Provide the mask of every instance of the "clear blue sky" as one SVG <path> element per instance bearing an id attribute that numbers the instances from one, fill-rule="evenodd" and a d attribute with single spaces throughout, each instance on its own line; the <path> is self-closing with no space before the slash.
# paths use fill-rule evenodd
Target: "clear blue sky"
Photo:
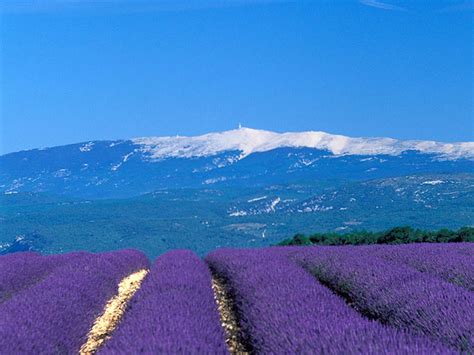
<path id="1" fill-rule="evenodd" d="M 405 139 L 429 139 L 447 141 L 473 140 L 473 1 L 399 1 L 395 0 L 301 1 L 244 0 L 232 1 L 113 1 L 49 0 L 23 1 L 3 0 L 1 6 L 1 136 L 0 153 L 98 139 L 113 139 L 152 135 L 191 135 L 236 128 L 239 122 L 248 127 L 282 131 L 319 130 L 353 136 L 388 136 Z"/>

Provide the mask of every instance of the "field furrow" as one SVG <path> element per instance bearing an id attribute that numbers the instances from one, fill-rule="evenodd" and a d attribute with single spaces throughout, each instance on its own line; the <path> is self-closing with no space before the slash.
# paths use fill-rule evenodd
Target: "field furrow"
<path id="1" fill-rule="evenodd" d="M 34 285 L 42 280 L 51 272 L 67 260 L 63 256 L 43 257 L 35 253 L 25 252 L 27 253 L 18 253 L 0 257 L 0 304 L 6 301 L 18 293 Z"/>
<path id="2" fill-rule="evenodd" d="M 80 355 L 83 355 L 95 353 L 105 341 L 109 338 L 111 333 L 115 330 L 127 308 L 128 303 L 140 287 L 143 280 L 149 271 L 142 269 L 127 276 L 120 282 L 117 295 L 113 296 L 107 303 L 103 313 L 96 319 L 92 328 L 88 335 L 87 342 L 83 344 L 80 350 Z"/>
<path id="3" fill-rule="evenodd" d="M 422 244 L 400 245 L 278 247 L 258 249 L 219 249 L 207 255 L 203 260 L 191 251 L 176 250 L 160 256 L 151 266 L 145 255 L 138 251 L 127 250 L 96 254 L 82 252 L 45 256 L 27 252 L 0 256 L 0 354 L 116 354 L 120 353 L 211 354 L 448 354 L 474 353 L 474 288 L 473 281 L 474 245 L 467 243 L 453 244 Z"/>
<path id="4" fill-rule="evenodd" d="M 29 353 L 27 354 L 40 353 L 50 354 L 57 353 L 75 353 L 79 352 L 81 345 L 85 343 L 89 332 L 97 316 L 101 314 L 107 301 L 116 293 L 119 282 L 126 276 L 140 269 L 148 267 L 148 261 L 142 253 L 130 250 L 100 254 L 76 253 L 68 256 L 68 260 L 65 264 L 51 272 L 44 280 L 0 305 L 0 348 L 3 353 L 10 354 Z"/>
<path id="5" fill-rule="evenodd" d="M 212 285 L 221 320 L 221 324 L 225 331 L 226 337 L 226 343 L 230 353 L 233 354 L 248 354 L 249 352 L 242 338 L 242 333 L 237 316 L 237 312 L 235 304 L 235 300 L 231 297 L 224 279 L 217 276 L 213 276 Z"/>
<path id="6" fill-rule="evenodd" d="M 450 353 L 449 349 L 436 342 L 432 342 L 425 337 L 418 337 L 364 318 L 302 268 L 295 264 L 278 248 L 263 250 L 219 250 L 208 255 L 206 260 L 215 274 L 226 281 L 229 293 L 235 301 L 239 323 L 243 333 L 243 340 L 252 353 L 317 353 L 338 354 L 425 353 Z"/>
<path id="7" fill-rule="evenodd" d="M 356 309 L 369 317 L 377 319 L 386 324 L 402 329 L 406 329 L 418 334 L 422 334 L 464 351 L 474 351 L 474 293 L 426 273 L 422 273 L 409 266 L 389 261 L 369 253 L 367 248 L 348 247 L 321 248 L 312 248 L 294 249 L 292 257 L 325 284 L 351 302 Z"/>
<path id="8" fill-rule="evenodd" d="M 183 353 L 201 353 L 224 354 L 228 353 L 224 331 L 220 323 L 219 315 L 212 288 L 211 274 L 206 264 L 191 251 L 174 251 L 159 257 L 150 270 L 149 274 L 136 294 L 131 300 L 122 320 L 116 330 L 112 333 L 111 338 L 98 352 L 105 354 L 116 354 L 125 349 L 130 353 L 164 353 L 168 354 Z"/>
<path id="9" fill-rule="evenodd" d="M 458 243 L 453 245 L 445 244 L 420 244 L 415 248 L 409 245 L 391 246 L 379 246 L 370 248 L 364 247 L 370 253 L 373 249 L 373 254 L 394 262 L 405 264 L 420 271 L 442 279 L 471 291 L 474 291 L 474 243 Z"/>

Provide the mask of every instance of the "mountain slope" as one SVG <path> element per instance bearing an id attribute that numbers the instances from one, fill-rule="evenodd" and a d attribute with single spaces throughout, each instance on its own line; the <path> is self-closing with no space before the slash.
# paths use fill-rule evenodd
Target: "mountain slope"
<path id="1" fill-rule="evenodd" d="M 83 198 L 115 198 L 136 196 L 162 189 L 216 187 L 260 187 L 272 184 L 285 184 L 304 181 L 355 181 L 385 178 L 415 174 L 440 173 L 460 173 L 474 171 L 474 143 L 441 143 L 426 141 L 400 141 L 388 138 L 352 138 L 319 132 L 280 133 L 242 128 L 241 129 L 195 137 L 173 137 L 143 138 L 115 141 L 98 141 L 12 153 L 0 157 L 0 193 L 11 194 L 22 192 L 46 193 Z"/>
<path id="2" fill-rule="evenodd" d="M 183 157 L 188 158 L 193 157 L 210 156 L 229 151 L 240 151 L 240 159 L 257 152 L 264 152 L 283 147 L 300 148 L 310 148 L 327 151 L 335 155 L 397 155 L 410 150 L 425 153 L 437 154 L 444 159 L 474 158 L 474 142 L 454 143 L 442 143 L 431 141 L 402 141 L 389 138 L 353 138 L 340 135 L 332 135 L 324 132 L 316 131 L 289 133 L 277 133 L 269 131 L 244 128 L 217 133 L 212 133 L 195 137 L 150 137 L 133 139 L 134 143 L 141 146 L 143 151 L 148 152 L 153 159 L 161 159 L 173 157 Z"/>
<path id="3" fill-rule="evenodd" d="M 399 225 L 410 225 L 416 228 L 432 230 L 448 227 L 453 229 L 472 224 L 474 220 L 474 174 L 436 174 L 432 175 L 419 175 L 354 182 L 335 182 L 276 185 L 261 187 L 207 187 L 196 189 L 168 189 L 133 198 L 114 200 L 91 200 L 63 199 L 41 194 L 24 193 L 0 195 L 0 250 L 40 250 L 46 252 L 61 252 L 78 250 L 101 251 L 131 247 L 141 249 L 152 258 L 173 248 L 188 248 L 203 254 L 217 247 L 245 247 L 264 246 L 276 243 L 297 233 L 309 233 L 327 231 L 382 230 Z"/>

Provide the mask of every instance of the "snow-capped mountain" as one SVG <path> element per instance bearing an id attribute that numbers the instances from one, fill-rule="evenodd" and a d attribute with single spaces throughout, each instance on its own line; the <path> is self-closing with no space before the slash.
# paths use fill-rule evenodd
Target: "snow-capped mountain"
<path id="1" fill-rule="evenodd" d="M 474 142 L 454 143 L 443 143 L 428 141 L 402 141 L 389 138 L 353 138 L 320 132 L 280 133 L 244 128 L 192 137 L 153 137 L 114 141 L 95 141 L 43 149 L 37 149 L 8 154 L 0 157 L 0 192 L 6 194 L 22 192 L 42 192 L 79 197 L 98 198 L 135 196 L 161 189 L 175 188 L 263 186 L 273 184 L 286 184 L 301 181 L 349 180 L 357 181 L 425 173 L 468 173 L 474 171 Z"/>
<path id="2" fill-rule="evenodd" d="M 190 248 L 203 254 L 219 246 L 262 246 L 275 243 L 296 233 L 322 231 L 378 230 L 397 225 L 410 225 L 424 229 L 453 228 L 472 224 L 474 213 L 474 143 L 443 143 L 419 141 L 399 141 L 387 138 L 351 138 L 319 132 L 279 133 L 242 128 L 235 130 L 194 137 L 163 137 L 108 141 L 93 141 L 56 147 L 18 152 L 0 156 L 0 220 L 3 228 L 0 237 L 0 253 L 29 250 L 56 252 L 81 249 L 96 251 L 122 247 L 143 248 L 152 258 L 172 248 Z"/>
<path id="3" fill-rule="evenodd" d="M 265 152 L 279 148 L 310 148 L 327 151 L 335 155 L 397 155 L 410 150 L 419 152 L 436 154 L 445 159 L 456 159 L 463 158 L 474 159 L 474 142 L 452 143 L 442 143 L 431 141 L 402 141 L 390 138 L 354 138 L 317 131 L 289 133 L 277 133 L 269 131 L 246 128 L 239 129 L 193 137 L 151 137 L 137 138 L 132 140 L 136 145 L 141 146 L 140 150 L 149 154 L 152 159 L 181 158 L 211 156 L 230 151 L 240 151 L 239 159 L 244 158 L 251 154 L 258 152 Z"/>

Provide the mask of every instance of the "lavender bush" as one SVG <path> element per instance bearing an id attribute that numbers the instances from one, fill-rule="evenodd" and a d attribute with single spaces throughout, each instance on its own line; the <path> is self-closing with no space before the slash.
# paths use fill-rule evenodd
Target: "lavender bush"
<path id="1" fill-rule="evenodd" d="M 25 253 L 16 253 L 0 257 L 0 303 L 1 303 L 8 299 L 16 293 L 40 280 L 48 271 L 45 265 L 42 265 L 42 258 L 36 253 L 27 252 Z"/>
<path id="2" fill-rule="evenodd" d="M 474 292 L 474 243 L 458 243 L 454 244 L 442 243 L 439 244 L 429 243 L 427 244 L 406 245 L 394 246 L 386 246 L 366 247 L 376 255 L 391 261 L 405 264 L 418 270 L 440 278 L 444 280 L 460 286 Z"/>
<path id="3" fill-rule="evenodd" d="M 71 258 L 73 254 L 64 255 L 44 256 L 31 252 L 26 252 L 22 253 L 16 253 L 0 256 L 0 303 L 4 302 L 19 292 L 32 286 L 41 281 L 56 268 L 64 264 L 67 260 Z"/>
<path id="4" fill-rule="evenodd" d="M 292 354 L 297 353 L 354 354 L 419 353 L 429 354 L 434 353 L 449 353 L 450 350 L 436 342 L 431 342 L 427 338 L 417 337 L 364 318 L 303 269 L 288 259 L 285 253 L 286 249 L 271 248 L 264 250 L 218 250 L 208 255 L 206 259 L 213 271 L 227 281 L 227 285 L 235 300 L 240 325 L 242 329 L 244 340 L 254 353 Z"/>
<path id="5" fill-rule="evenodd" d="M 158 258 L 144 282 L 131 301 L 122 321 L 113 334 L 111 338 L 99 352 L 106 354 L 120 353 L 124 348 L 129 353 L 140 353 L 187 354 L 194 353 L 223 354 L 227 353 L 224 335 L 211 286 L 211 276 L 206 264 L 191 251 L 181 251 L 177 250 L 166 254 Z"/>
<path id="6" fill-rule="evenodd" d="M 340 294 L 348 298 L 356 308 L 370 317 L 376 318 L 387 324 L 403 329 L 408 329 L 415 333 L 424 334 L 447 344 L 468 352 L 474 350 L 474 294 L 464 289 L 426 273 L 422 273 L 408 266 L 382 259 L 367 247 L 314 247 L 293 249 L 292 257 L 313 273 L 321 281 Z"/>
<path id="7" fill-rule="evenodd" d="M 0 352 L 7 354 L 32 353 L 52 354 L 77 353 L 87 338 L 88 333 L 96 317 L 101 314 L 107 300 L 116 293 L 118 284 L 122 278 L 137 270 L 148 266 L 148 261 L 144 255 L 138 252 L 130 250 L 101 254 L 77 253 L 70 255 L 57 256 L 69 259 L 60 267 L 55 269 L 41 282 L 23 291 L 0 305 Z"/>

